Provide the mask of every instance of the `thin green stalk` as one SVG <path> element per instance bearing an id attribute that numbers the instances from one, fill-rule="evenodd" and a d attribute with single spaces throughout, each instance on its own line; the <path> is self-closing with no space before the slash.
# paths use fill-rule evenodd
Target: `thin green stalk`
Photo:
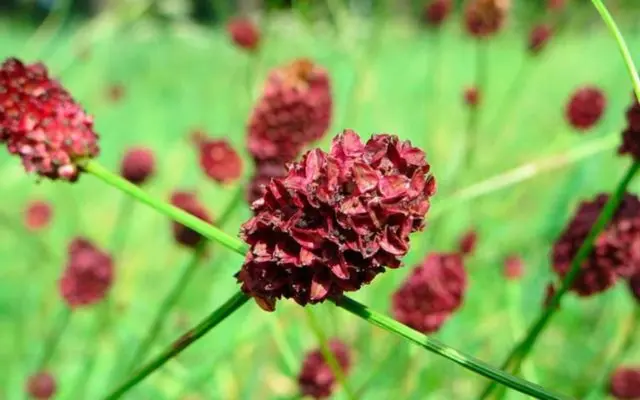
<path id="1" fill-rule="evenodd" d="M 172 288 L 162 302 L 155 317 L 150 325 L 144 338 L 139 344 L 125 369 L 125 374 L 130 374 L 136 366 L 145 361 L 147 355 L 161 331 L 167 316 L 168 316 L 179 299 L 204 255 L 207 247 L 207 242 L 202 240 L 194 250 L 191 258 Z"/>
<path id="2" fill-rule="evenodd" d="M 104 398 L 104 400 L 114 400 L 120 398 L 130 389 L 140 382 L 153 372 L 180 353 L 203 336 L 212 329 L 247 303 L 250 298 L 242 292 L 237 292 L 221 306 L 212 313 L 199 324 L 184 334 L 167 349 L 149 363 L 135 373 L 125 382 Z"/>
<path id="3" fill-rule="evenodd" d="M 310 307 L 305 307 L 306 312 L 309 324 L 317 339 L 320 347 L 321 352 L 329 367 L 345 392 L 347 398 L 353 400 L 357 399 L 355 394 L 348 384 L 345 374 L 342 367 L 337 360 L 329 345 L 328 340 L 315 315 Z"/>
<path id="4" fill-rule="evenodd" d="M 595 223 L 573 259 L 568 273 L 563 280 L 561 286 L 550 302 L 529 330 L 525 338 L 512 350 L 507 359 L 502 365 L 502 369 L 517 374 L 523 361 L 525 360 L 539 336 L 544 330 L 559 307 L 560 301 L 564 296 L 579 273 L 582 265 L 593 249 L 595 240 L 610 220 L 618 207 L 629 184 L 636 173 L 640 168 L 640 163 L 634 162 L 628 170 L 613 194 L 608 200 Z M 492 382 L 479 397 L 486 400 L 498 386 Z"/>
<path id="5" fill-rule="evenodd" d="M 148 194 L 137 186 L 109 171 L 95 161 L 90 161 L 83 165 L 83 169 L 109 185 L 114 187 L 122 191 L 170 218 L 179 223 L 199 233 L 207 239 L 215 241 L 232 250 L 240 254 L 244 254 L 249 247 L 237 238 L 228 235 L 221 230 L 210 224 L 188 213 L 181 209 L 156 198 Z"/>
<path id="6" fill-rule="evenodd" d="M 552 393 L 540 386 L 508 374 L 493 367 L 480 360 L 467 355 L 400 323 L 391 318 L 378 313 L 359 303 L 343 295 L 343 297 L 335 301 L 338 306 L 370 323 L 402 337 L 467 369 L 510 388 L 538 399 L 549 400 L 565 399 L 566 397 Z"/>
<path id="7" fill-rule="evenodd" d="M 69 324 L 73 310 L 65 304 L 64 307 L 58 314 L 53 328 L 46 340 L 43 352 L 37 366 L 36 371 L 40 371 L 45 369 L 51 360 L 59 344 L 63 334 Z"/>
<path id="8" fill-rule="evenodd" d="M 476 56 L 474 86 L 479 95 L 479 100 L 477 104 L 468 106 L 470 107 L 468 115 L 466 130 L 465 151 L 463 161 L 463 166 L 462 171 L 466 171 L 473 166 L 475 160 L 476 148 L 478 144 L 478 135 L 480 114 L 486 94 L 488 65 L 488 43 L 484 40 L 477 40 L 475 45 L 476 47 Z"/>

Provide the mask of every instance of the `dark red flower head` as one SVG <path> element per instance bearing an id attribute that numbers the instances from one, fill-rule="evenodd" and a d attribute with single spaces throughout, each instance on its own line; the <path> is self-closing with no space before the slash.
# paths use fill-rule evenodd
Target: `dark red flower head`
<path id="1" fill-rule="evenodd" d="M 570 99 L 566 107 L 566 116 L 571 126 L 578 130 L 583 131 L 587 130 L 595 125 L 600 119 L 603 114 L 606 104 L 606 99 L 602 91 L 595 87 L 587 86 L 577 90 Z"/>
<path id="2" fill-rule="evenodd" d="M 26 390 L 29 396 L 34 399 L 41 400 L 46 400 L 51 399 L 54 395 L 56 391 L 57 386 L 55 380 L 51 374 L 45 371 L 43 371 L 31 376 L 27 381 Z"/>
<path id="3" fill-rule="evenodd" d="M 208 223 L 213 223 L 211 218 L 207 211 L 197 198 L 195 193 L 183 191 L 175 191 L 172 195 L 170 200 L 171 204 L 191 214 Z M 172 224 L 174 237 L 177 242 L 187 247 L 195 248 L 203 238 L 200 234 L 177 222 L 173 221 Z"/>
<path id="4" fill-rule="evenodd" d="M 257 26 L 249 19 L 245 18 L 236 18 L 229 21 L 226 27 L 229 35 L 236 46 L 243 49 L 251 51 L 255 50 L 258 48 L 260 40 L 260 33 Z"/>
<path id="5" fill-rule="evenodd" d="M 251 204 L 256 200 L 264 195 L 265 188 L 273 178 L 280 178 L 285 176 L 287 172 L 285 165 L 279 162 L 274 162 L 264 161 L 256 164 L 254 174 L 247 188 L 247 201 Z"/>
<path id="6" fill-rule="evenodd" d="M 511 255 L 506 257 L 504 261 L 504 275 L 506 279 L 511 280 L 519 280 L 522 276 L 524 272 L 524 265 L 523 261 L 519 256 L 515 255 Z"/>
<path id="7" fill-rule="evenodd" d="M 321 138 L 326 132 L 330 124 L 332 112 L 332 97 L 328 73 L 325 70 L 307 59 L 299 59 L 288 65 L 275 69 L 270 73 L 262 94 L 250 117 L 248 132 L 248 150 L 257 162 L 266 160 L 284 162 L 294 161 L 305 146 Z"/>
<path id="8" fill-rule="evenodd" d="M 136 185 L 141 185 L 147 181 L 155 172 L 155 159 L 153 151 L 151 149 L 144 147 L 135 147 L 126 151 L 121 163 L 121 175 L 127 180 Z"/>
<path id="9" fill-rule="evenodd" d="M 640 304 L 640 270 L 638 270 L 630 277 L 628 282 L 629 288 L 631 293 Z"/>
<path id="10" fill-rule="evenodd" d="M 478 89 L 474 87 L 470 87 L 470 88 L 465 89 L 464 95 L 464 99 L 466 104 L 471 107 L 475 107 L 480 104 L 481 98 L 480 93 Z"/>
<path id="11" fill-rule="evenodd" d="M 636 400 L 640 399 L 640 367 L 620 367 L 614 371 L 614 372 L 610 379 L 609 388 L 609 393 L 615 398 L 621 400 Z"/>
<path id="12" fill-rule="evenodd" d="M 618 150 L 619 154 L 630 154 L 635 161 L 640 160 L 640 106 L 634 93 L 632 93 L 632 104 L 627 108 L 626 115 L 627 125 L 622 134 L 622 143 Z"/>
<path id="13" fill-rule="evenodd" d="M 47 178 L 74 181 L 78 178 L 80 171 L 78 163 L 84 160 L 96 157 L 99 152 L 97 140 L 98 136 L 93 130 L 93 119 L 76 103 L 68 92 L 56 81 L 49 77 L 46 67 L 41 64 L 26 65 L 17 59 L 9 58 L 0 67 L 0 143 L 6 143 L 9 153 L 20 156 L 26 172 L 35 172 L 39 175 Z"/>
<path id="14" fill-rule="evenodd" d="M 199 154 L 199 161 L 201 169 L 208 177 L 217 182 L 223 184 L 230 183 L 240 178 L 242 171 L 242 160 L 239 155 L 229 143 L 224 139 L 215 139 L 207 138 L 203 133 L 198 131 L 193 135 L 192 139 L 198 148 Z"/>
<path id="15" fill-rule="evenodd" d="M 388 268 L 396 268 L 401 265 L 400 258 L 409 250 L 409 234 L 423 229 L 425 216 L 430 206 L 430 198 L 435 192 L 435 180 L 429 173 L 430 167 L 423 152 L 393 135 L 383 134 L 374 135 L 365 145 L 352 130 L 346 130 L 335 138 L 328 154 L 318 149 L 307 152 L 300 162 L 289 164 L 286 177 L 271 180 L 263 196 L 253 203 L 254 216 L 242 226 L 241 236 L 251 246 L 242 268 L 236 276 L 242 284 L 242 290 L 253 297 L 265 310 L 273 310 L 277 298 L 292 298 L 301 305 L 320 302 L 348 291 L 355 291 Z"/>
<path id="16" fill-rule="evenodd" d="M 428 24 L 433 26 L 437 26 L 441 25 L 450 13 L 453 7 L 452 0 L 431 0 L 424 6 L 423 17 L 424 21 Z"/>
<path id="17" fill-rule="evenodd" d="M 529 50 L 532 54 L 537 54 L 542 51 L 548 42 L 551 37 L 553 33 L 551 26 L 544 24 L 539 24 L 534 27 L 530 33 L 528 46 Z"/>
<path id="18" fill-rule="evenodd" d="M 607 228 L 598 238 L 594 244 L 594 249 L 582 265 L 580 272 L 574 281 L 571 290 L 582 296 L 589 296 L 603 291 L 613 286 L 619 276 L 628 276 L 632 271 L 631 266 L 637 264 L 637 251 L 638 239 L 635 233 L 637 224 L 633 222 L 640 211 L 640 200 L 635 196 L 627 193 Z M 608 195 L 601 194 L 592 201 L 583 202 L 578 208 L 574 216 L 554 245 L 552 256 L 552 263 L 555 271 L 562 279 L 569 272 L 572 261 L 599 215 L 608 199 Z"/>
<path id="19" fill-rule="evenodd" d="M 37 231 L 46 228 L 49 224 L 52 218 L 53 212 L 52 206 L 47 201 L 33 201 L 28 204 L 25 213 L 25 225 L 29 231 Z"/>
<path id="20" fill-rule="evenodd" d="M 393 294 L 392 303 L 392 311 L 395 319 L 425 334 L 436 332 L 444 323 L 462 304 L 467 285 L 467 275 L 465 270 L 462 256 L 457 253 L 433 253 L 428 255 L 421 265 L 417 266 L 411 273 L 400 288 Z"/>
<path id="21" fill-rule="evenodd" d="M 308 353 L 303 362 L 302 368 L 298 376 L 298 381 L 300 392 L 303 396 L 309 396 L 315 399 L 322 399 L 330 397 L 333 392 L 336 379 L 331 368 L 325 359 L 320 349 L 317 349 Z M 351 360 L 349 347 L 338 339 L 332 339 L 329 343 L 329 347 L 334 357 L 342 370 L 343 374 L 347 375 L 351 366 Z"/>
<path id="22" fill-rule="evenodd" d="M 105 297 L 112 284 L 114 271 L 112 258 L 106 253 L 99 249 L 86 238 L 74 238 L 68 247 L 68 261 L 59 285 L 61 294 L 67 305 L 73 308 L 95 304 Z"/>
<path id="23" fill-rule="evenodd" d="M 461 254 L 465 256 L 470 255 L 474 252 L 477 242 L 478 236 L 476 230 L 470 230 L 465 233 L 462 237 L 459 242 L 459 250 Z"/>
<path id="24" fill-rule="evenodd" d="M 510 5 L 510 0 L 470 0 L 465 10 L 465 23 L 467 32 L 471 35 L 477 38 L 484 38 L 492 35 L 499 31 L 504 24 Z"/>

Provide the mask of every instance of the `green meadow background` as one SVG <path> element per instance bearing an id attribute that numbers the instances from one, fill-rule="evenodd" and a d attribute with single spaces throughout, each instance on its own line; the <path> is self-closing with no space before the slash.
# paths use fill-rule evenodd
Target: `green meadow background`
<path id="1" fill-rule="evenodd" d="M 157 174 L 145 190 L 167 200 L 174 189 L 195 189 L 212 214 L 221 215 L 252 170 L 244 145 L 248 115 L 269 69 L 305 55 L 328 69 L 332 79 L 335 106 L 332 127 L 319 146 L 327 150 L 332 136 L 349 127 L 366 137 L 377 132 L 394 133 L 425 149 L 439 185 L 424 234 L 415 234 L 404 268 L 389 271 L 353 296 L 378 311 L 390 312 L 390 296 L 416 264 L 432 251 L 455 251 L 459 237 L 471 227 L 479 232 L 477 251 L 465 261 L 470 283 L 462 306 L 435 336 L 449 345 L 498 366 L 540 311 L 546 283 L 555 278 L 549 267 L 549 249 L 579 202 L 613 189 L 631 161 L 615 154 L 626 108 L 631 100 L 631 83 L 614 41 L 589 5 L 565 10 L 562 28 L 540 55 L 532 58 L 526 50 L 527 32 L 533 23 L 545 20 L 543 15 L 518 13 L 499 35 L 485 43 L 488 71 L 482 98 L 475 164 L 465 170 L 461 167 L 469 112 L 461 93 L 474 82 L 477 45 L 463 30 L 460 7 L 439 30 L 427 29 L 408 14 L 387 13 L 364 18 L 337 6 L 332 21 L 311 21 L 301 12 L 279 12 L 262 19 L 263 37 L 260 54 L 250 55 L 232 46 L 222 26 L 200 26 L 186 20 L 160 21 L 147 18 L 143 12 L 109 13 L 61 26 L 55 13 L 39 26 L 8 16 L 0 19 L 0 57 L 16 56 L 31 62 L 41 59 L 95 118 L 102 151 L 98 161 L 115 171 L 126 148 L 137 144 L 151 147 L 157 156 Z M 47 335 L 63 308 L 57 290 L 69 239 L 82 234 L 106 249 L 114 235 L 126 235 L 126 246 L 116 257 L 116 280 L 111 294 L 117 310 L 106 334 L 96 337 L 97 307 L 75 312 L 51 365 L 59 387 L 56 399 L 100 399 L 113 384 L 113 370 L 125 362 L 154 316 L 160 302 L 191 256 L 172 241 L 170 221 L 143 205 L 135 204 L 129 221 L 118 230 L 114 223 L 125 196 L 87 175 L 76 184 L 52 183 L 25 175 L 18 160 L 0 151 L 0 162 L 0 399 L 23 399 L 25 378 L 33 372 Z M 296 393 L 296 377 L 305 353 L 319 344 L 301 307 L 283 300 L 271 315 L 250 303 L 131 392 L 127 399 L 291 399 Z M 353 368 L 347 380 L 363 399 L 472 399 L 488 383 L 482 378 L 413 346 L 328 304 L 313 306 L 327 335 L 338 337 L 353 347 Z M 607 364 L 637 306 L 622 283 L 602 295 L 582 300 L 569 294 L 549 329 L 542 335 L 525 369 L 525 377 L 574 398 L 607 399 L 600 389 Z M 243 258 L 214 244 L 161 333 L 155 353 L 226 300 L 238 288 L 233 277 Z M 188 136 L 196 127 L 229 140 L 247 161 L 242 182 L 220 187 L 202 174 Z M 606 114 L 596 127 L 583 135 L 572 130 L 564 119 L 564 105 L 573 91 L 586 84 L 599 86 L 607 96 Z M 32 235 L 23 228 L 22 213 L 29 200 L 47 199 L 56 207 L 52 225 L 45 231 Z M 613 10 L 636 60 L 640 62 L 640 12 L 618 7 Z M 516 283 L 502 277 L 503 259 L 511 253 L 523 257 L 526 274 Z M 251 212 L 243 203 L 221 229 L 234 235 Z M 95 367 L 82 398 L 78 395 L 78 381 L 95 355 Z M 106 95 L 112 84 L 125 85 L 125 97 L 115 104 Z M 625 355 L 625 363 L 640 365 L 640 345 Z M 340 388 L 333 398 L 346 399 Z M 510 392 L 509 399 L 525 398 Z"/>

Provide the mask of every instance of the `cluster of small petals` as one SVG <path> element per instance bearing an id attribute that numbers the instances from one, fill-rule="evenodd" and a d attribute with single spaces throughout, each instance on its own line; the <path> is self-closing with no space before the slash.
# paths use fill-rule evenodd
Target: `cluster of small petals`
<path id="1" fill-rule="evenodd" d="M 459 242 L 459 250 L 462 255 L 465 256 L 471 255 L 474 251 L 476 247 L 478 236 L 476 230 L 470 230 L 464 234 L 461 238 Z"/>
<path id="2" fill-rule="evenodd" d="M 114 270 L 112 258 L 106 253 L 97 248 L 93 243 L 83 238 L 75 238 L 68 247 L 68 262 L 60 282 L 60 290 L 61 294 L 68 306 L 73 308 L 95 304 L 103 299 L 112 285 Z"/>
<path id="3" fill-rule="evenodd" d="M 325 359 L 320 348 L 308 353 L 303 362 L 302 368 L 298 376 L 298 383 L 301 395 L 317 399 L 322 399 L 330 397 L 333 392 L 336 378 L 330 366 Z M 333 339 L 328 342 L 329 348 L 341 369 L 344 376 L 347 375 L 351 367 L 351 359 L 349 347 L 341 341 L 337 339 Z"/>
<path id="4" fill-rule="evenodd" d="M 638 225 L 636 216 L 640 210 L 640 202 L 637 197 L 627 193 L 607 228 L 597 239 L 594 244 L 594 249 L 584 262 L 570 289 L 581 296 L 589 296 L 603 291 L 613 286 L 619 277 L 629 275 L 632 271 L 630 266 L 638 263 Z M 554 245 L 552 255 L 553 269 L 563 279 L 571 268 L 571 263 L 603 208 L 608 199 L 608 195 L 598 195 L 595 200 L 582 203 L 578 208 L 572 220 L 565 229 Z"/>
<path id="5" fill-rule="evenodd" d="M 519 256 L 515 255 L 511 255 L 506 257 L 504 261 L 504 275 L 506 279 L 511 280 L 519 280 L 522 276 L 524 272 L 524 265 L 523 261 Z"/>
<path id="6" fill-rule="evenodd" d="M 254 22 L 246 18 L 235 18 L 228 22 L 226 29 L 233 42 L 238 47 L 246 50 L 253 51 L 258 48 L 260 41 L 260 33 L 258 28 Z"/>
<path id="7" fill-rule="evenodd" d="M 152 177 L 155 172 L 155 157 L 153 152 L 151 149 L 144 147 L 135 147 L 126 151 L 121 163 L 120 171 L 123 178 L 136 185 L 143 185 L 148 179 Z"/>
<path id="8" fill-rule="evenodd" d="M 620 367 L 615 370 L 610 379 L 609 388 L 609 393 L 615 398 L 621 400 L 636 400 L 640 399 L 640 367 Z"/>
<path id="9" fill-rule="evenodd" d="M 247 187 L 246 197 L 249 204 L 251 204 L 256 200 L 264 195 L 266 186 L 270 183 L 271 179 L 284 177 L 287 172 L 285 165 L 280 162 L 272 162 L 267 161 L 256 164 L 254 173 Z"/>
<path id="10" fill-rule="evenodd" d="M 207 211 L 197 198 L 196 194 L 193 192 L 181 191 L 175 191 L 172 195 L 170 200 L 171 204 L 204 221 L 212 224 L 212 219 Z M 187 247 L 194 248 L 198 245 L 203 238 L 199 233 L 177 222 L 173 221 L 172 224 L 174 239 L 180 244 Z"/>
<path id="11" fill-rule="evenodd" d="M 632 295 L 637 301 L 640 305 L 640 270 L 638 270 L 628 279 L 628 283 L 629 289 Z"/>
<path id="12" fill-rule="evenodd" d="M 242 160 L 240 156 L 230 144 L 224 139 L 215 139 L 207 138 L 202 132 L 196 132 L 192 138 L 199 152 L 199 161 L 202 171 L 210 178 L 216 182 L 223 184 L 230 183 L 239 179 L 242 174 Z"/>
<path id="13" fill-rule="evenodd" d="M 33 231 L 38 231 L 47 227 L 52 219 L 53 213 L 53 209 L 49 202 L 39 200 L 28 203 L 25 213 L 25 225 L 28 230 Z"/>
<path id="14" fill-rule="evenodd" d="M 606 106 L 606 99 L 603 92 L 599 88 L 591 86 L 587 86 L 579 89 L 572 95 L 566 107 L 565 111 L 567 119 L 571 126 L 580 131 L 585 131 L 591 128 L 599 121 L 603 114 Z"/>
<path id="15" fill-rule="evenodd" d="M 329 77 L 327 71 L 307 59 L 299 59 L 292 63 L 276 69 L 270 73 L 260 99 L 251 114 L 248 130 L 248 150 L 257 162 L 268 160 L 285 163 L 296 159 L 306 145 L 320 139 L 326 132 L 331 122 L 332 108 L 332 98 Z"/>
<path id="16" fill-rule="evenodd" d="M 430 198 L 435 192 L 435 180 L 429 173 L 430 167 L 423 152 L 393 135 L 383 134 L 374 135 L 365 145 L 354 131 L 346 130 L 334 139 L 329 154 L 317 149 L 305 154 L 300 162 L 289 164 L 286 176 L 272 180 L 266 187 L 264 195 L 253 203 L 254 216 L 242 226 L 241 236 L 251 247 L 237 276 L 244 292 L 254 297 L 260 306 L 269 311 L 274 310 L 277 298 L 291 298 L 301 305 L 320 302 L 348 291 L 355 291 L 388 268 L 396 268 L 401 265 L 400 258 L 409 250 L 409 234 L 423 229 L 425 216 L 430 206 Z"/>
<path id="17" fill-rule="evenodd" d="M 637 100 L 635 94 L 632 94 L 632 104 L 627 108 L 626 115 L 627 125 L 622 134 L 622 143 L 618 150 L 619 154 L 630 154 L 635 161 L 640 160 L 640 104 Z"/>
<path id="18" fill-rule="evenodd" d="M 49 372 L 43 371 L 29 377 L 26 386 L 26 391 L 30 398 L 40 400 L 49 400 L 55 395 L 57 386 L 54 377 Z"/>
<path id="19" fill-rule="evenodd" d="M 428 24 L 433 26 L 437 26 L 441 25 L 451 12 L 453 7 L 453 0 L 431 0 L 424 6 L 423 17 L 424 21 Z"/>
<path id="20" fill-rule="evenodd" d="M 533 54 L 537 54 L 541 52 L 547 44 L 553 33 L 551 26 L 544 24 L 539 24 L 534 27 L 530 33 L 529 38 L 528 47 L 529 51 Z"/>
<path id="21" fill-rule="evenodd" d="M 464 90 L 464 99 L 466 104 L 471 107 L 475 107 L 479 105 L 481 98 L 480 93 L 478 89 L 474 87 L 471 87 Z"/>
<path id="22" fill-rule="evenodd" d="M 400 288 L 392 296 L 392 311 L 395 319 L 425 334 L 436 332 L 462 304 L 467 285 L 467 275 L 465 270 L 462 256 L 458 253 L 432 253 L 427 256 L 423 263 L 415 268 Z"/>
<path id="23" fill-rule="evenodd" d="M 504 24 L 510 5 L 510 0 L 470 0 L 465 10 L 465 23 L 467 31 L 470 35 L 479 38 L 487 37 L 494 34 L 499 31 Z"/>
<path id="24" fill-rule="evenodd" d="M 12 58 L 4 62 L 0 67 L 0 142 L 5 143 L 9 152 L 20 157 L 27 173 L 34 172 L 41 176 L 51 179 L 62 179 L 75 182 L 80 172 L 77 162 L 98 156 L 99 150 L 97 142 L 98 136 L 93 130 L 93 120 L 73 99 L 70 95 L 57 81 L 50 78 L 47 69 L 41 64 L 24 65 L 21 61 Z"/>

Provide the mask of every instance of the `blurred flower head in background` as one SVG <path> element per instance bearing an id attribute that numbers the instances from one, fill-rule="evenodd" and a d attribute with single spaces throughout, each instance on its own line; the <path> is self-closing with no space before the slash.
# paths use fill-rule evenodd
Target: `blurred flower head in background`
<path id="1" fill-rule="evenodd" d="M 195 192 L 181 191 L 175 191 L 171 196 L 170 200 L 171 204 L 204 221 L 212 225 L 213 221 L 206 209 L 198 199 Z M 177 222 L 172 221 L 173 234 L 176 242 L 186 247 L 195 248 L 204 238 L 197 232 Z"/>
<path id="2" fill-rule="evenodd" d="M 496 34 L 503 26 L 510 8 L 510 0 L 469 0 L 465 10 L 465 26 L 468 33 L 472 36 L 478 38 L 485 38 Z"/>
<path id="3" fill-rule="evenodd" d="M 568 121 L 572 127 L 579 131 L 585 131 L 593 127 L 601 118 L 605 110 L 606 104 L 606 99 L 603 92 L 599 88 L 592 86 L 585 86 L 575 91 L 570 98 L 567 104 L 565 112 Z"/>
<path id="4" fill-rule="evenodd" d="M 309 396 L 315 399 L 324 399 L 329 397 L 333 394 L 336 378 L 332 370 L 319 348 L 310 352 L 305 356 L 302 367 L 297 379 L 301 395 L 305 396 Z M 331 352 L 336 360 L 344 375 L 349 374 L 351 367 L 351 357 L 349 347 L 344 343 L 338 339 L 333 338 L 329 341 L 328 345 Z"/>
<path id="5" fill-rule="evenodd" d="M 48 227 L 51 221 L 53 214 L 53 208 L 48 202 L 41 200 L 35 200 L 37 201 L 32 201 L 27 204 L 24 215 L 25 226 L 31 231 L 38 231 Z"/>
<path id="6" fill-rule="evenodd" d="M 122 177 L 134 184 L 139 185 L 143 184 L 154 175 L 156 166 L 155 157 L 153 152 L 151 149 L 144 147 L 133 147 L 126 151 L 121 163 L 120 170 Z"/>
<path id="7" fill-rule="evenodd" d="M 451 12 L 453 8 L 453 0 L 431 0 L 424 6 L 423 15 L 423 19 L 428 25 L 435 26 L 439 26 L 444 22 Z"/>
<path id="8" fill-rule="evenodd" d="M 609 391 L 610 395 L 617 399 L 624 400 L 635 400 L 640 399 L 640 367 L 619 367 L 614 372 L 610 378 L 609 387 Z"/>
<path id="9" fill-rule="evenodd" d="M 507 280 L 519 280 L 522 276 L 524 272 L 524 263 L 520 256 L 515 255 L 511 255 L 506 257 L 504 261 L 504 275 Z"/>
<path id="10" fill-rule="evenodd" d="M 477 244 L 478 236 L 477 232 L 474 228 L 468 231 L 460 238 L 458 248 L 459 252 L 464 256 L 468 256 L 472 255 L 475 250 Z"/>
<path id="11" fill-rule="evenodd" d="M 260 42 L 260 33 L 259 29 L 254 22 L 247 18 L 239 18 L 241 17 L 230 20 L 227 24 L 227 31 L 233 42 L 239 48 L 250 51 L 254 51 L 258 49 Z"/>
<path id="12" fill-rule="evenodd" d="M 43 371 L 29 377 L 26 386 L 26 392 L 31 398 L 39 400 L 49 400 L 55 395 L 57 387 L 54 377 L 48 371 Z"/>
<path id="13" fill-rule="evenodd" d="M 531 54 L 539 54 L 545 48 L 553 33 L 553 29 L 549 25 L 545 24 L 539 24 L 534 26 L 530 33 L 529 37 L 528 48 Z"/>
<path id="14" fill-rule="evenodd" d="M 211 179 L 218 183 L 223 184 L 232 183 L 241 177 L 242 173 L 242 160 L 239 155 L 226 139 L 215 139 L 209 138 L 201 131 L 195 131 L 192 135 L 192 140 L 197 147 L 199 155 L 199 162 L 201 170 Z"/>

